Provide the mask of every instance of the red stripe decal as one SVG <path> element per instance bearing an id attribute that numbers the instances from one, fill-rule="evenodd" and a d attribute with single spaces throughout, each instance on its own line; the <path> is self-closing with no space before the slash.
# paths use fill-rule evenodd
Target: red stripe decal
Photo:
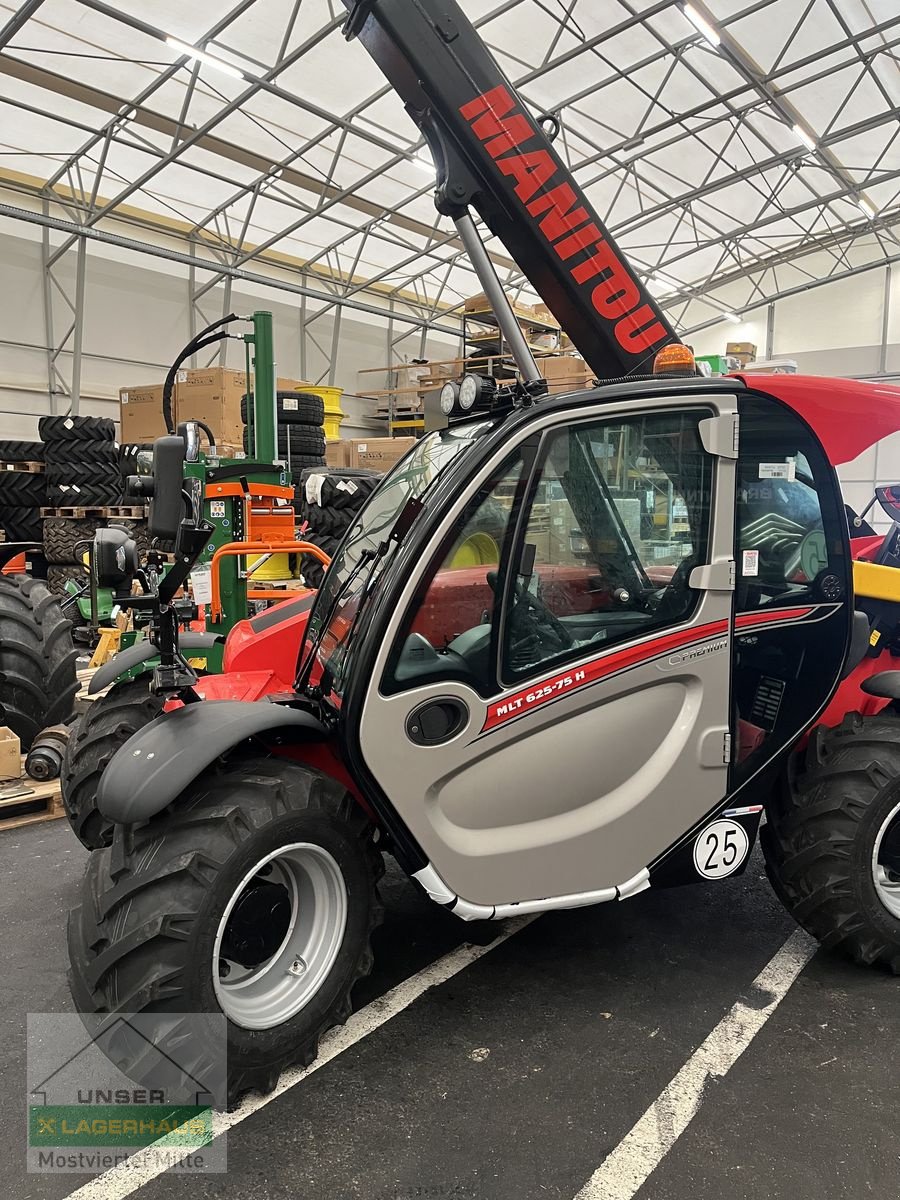
<path id="1" fill-rule="evenodd" d="M 801 620 L 807 616 L 815 610 L 815 606 L 782 609 L 764 610 L 739 615 L 736 619 L 736 625 L 738 629 L 752 628 L 760 625 L 792 620 Z"/>
<path id="2" fill-rule="evenodd" d="M 729 622 L 725 619 L 671 633 L 604 655 L 565 672 L 538 682 L 507 698 L 489 705 L 481 733 L 574 690 L 586 686 L 614 673 L 691 644 L 705 641 L 728 632 Z"/>

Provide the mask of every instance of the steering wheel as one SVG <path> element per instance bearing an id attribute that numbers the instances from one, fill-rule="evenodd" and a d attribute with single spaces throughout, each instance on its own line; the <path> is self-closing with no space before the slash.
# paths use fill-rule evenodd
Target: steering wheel
<path id="1" fill-rule="evenodd" d="M 509 623 L 511 638 L 517 648 L 524 648 L 527 643 L 536 640 L 546 655 L 556 653 L 574 646 L 575 640 L 570 632 L 558 617 L 521 582 L 517 581 L 514 587 L 515 601 L 510 610 Z M 488 572 L 487 580 L 494 594 L 499 600 L 497 571 Z"/>

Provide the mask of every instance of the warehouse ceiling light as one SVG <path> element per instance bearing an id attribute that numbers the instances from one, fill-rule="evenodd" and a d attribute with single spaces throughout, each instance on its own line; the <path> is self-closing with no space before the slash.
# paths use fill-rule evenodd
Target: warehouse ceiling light
<path id="1" fill-rule="evenodd" d="M 799 124 L 795 123 L 792 127 L 793 133 L 804 146 L 811 152 L 815 152 L 817 148 L 814 138 Z"/>
<path id="2" fill-rule="evenodd" d="M 684 3 L 683 10 L 685 16 L 711 46 L 718 47 L 721 42 L 721 37 L 714 27 L 689 3 Z"/>
<path id="3" fill-rule="evenodd" d="M 168 35 L 165 39 L 167 45 L 194 61 L 209 66 L 235 78 L 243 80 L 245 76 L 243 72 L 230 64 L 225 62 L 220 59 Z"/>
<path id="4" fill-rule="evenodd" d="M 877 216 L 877 210 L 865 197 L 859 197 L 856 202 L 858 208 L 871 220 Z"/>
<path id="5" fill-rule="evenodd" d="M 727 321 L 733 324 L 741 324 L 741 317 L 732 311 L 723 311 L 721 315 Z"/>

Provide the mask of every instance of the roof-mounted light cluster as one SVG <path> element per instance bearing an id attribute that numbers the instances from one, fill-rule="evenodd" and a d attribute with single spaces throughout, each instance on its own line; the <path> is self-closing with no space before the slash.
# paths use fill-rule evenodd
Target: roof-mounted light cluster
<path id="1" fill-rule="evenodd" d="M 473 374 L 466 374 L 460 382 L 450 381 L 443 386 L 440 395 L 440 407 L 445 416 L 467 414 L 477 407 L 489 406 L 496 392 L 496 383 L 492 378 Z"/>

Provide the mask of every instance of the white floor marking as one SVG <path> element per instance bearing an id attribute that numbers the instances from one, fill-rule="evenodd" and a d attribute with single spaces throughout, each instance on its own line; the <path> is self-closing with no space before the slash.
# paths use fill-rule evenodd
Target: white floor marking
<path id="1" fill-rule="evenodd" d="M 332 1030 L 322 1038 L 317 1059 L 308 1068 L 292 1068 L 284 1072 L 275 1090 L 265 1095 L 254 1093 L 246 1096 L 237 1110 L 226 1113 L 215 1113 L 213 1119 L 214 1137 L 222 1134 L 277 1098 L 403 1011 L 427 990 L 445 982 L 494 949 L 535 920 L 540 913 L 508 919 L 495 940 L 486 946 L 464 944 L 398 985 L 351 1016 L 344 1026 Z M 100 1175 L 68 1195 L 64 1200 L 119 1200 L 128 1196 L 164 1172 L 166 1166 L 153 1151 L 168 1147 L 164 1137 L 152 1145 L 131 1155 L 126 1163 Z"/>
<path id="2" fill-rule="evenodd" d="M 799 929 L 785 943 L 754 981 L 755 986 L 772 995 L 765 1007 L 755 1008 L 739 1000 L 717 1025 L 624 1138 L 608 1156 L 577 1195 L 575 1200 L 630 1200 L 652 1173 L 688 1126 L 700 1107 L 708 1079 L 725 1076 L 776 1009 L 817 949 L 817 942 Z"/>

